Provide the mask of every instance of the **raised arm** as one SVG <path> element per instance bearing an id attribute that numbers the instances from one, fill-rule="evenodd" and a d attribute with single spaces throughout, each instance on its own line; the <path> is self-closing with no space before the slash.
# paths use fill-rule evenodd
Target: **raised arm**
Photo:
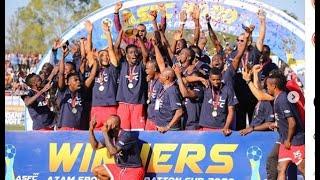
<path id="1" fill-rule="evenodd" d="M 198 45 L 200 34 L 200 20 L 199 22 L 200 14 L 200 9 L 198 5 L 196 5 L 193 10 L 192 17 L 195 25 L 194 34 L 193 43 L 194 45 Z"/>
<path id="2" fill-rule="evenodd" d="M 87 60 L 84 56 L 82 59 L 81 57 L 79 70 L 81 74 L 84 74 L 85 72 L 85 67 L 87 63 Z"/>
<path id="3" fill-rule="evenodd" d="M 180 25 L 179 29 L 182 33 L 183 34 L 185 24 L 187 20 L 187 14 L 185 10 L 184 10 L 180 12 Z"/>
<path id="4" fill-rule="evenodd" d="M 36 99 L 44 93 L 48 91 L 51 87 L 51 82 L 48 82 L 41 90 L 31 97 L 28 96 L 23 99 L 26 106 L 29 106 L 36 101 Z"/>
<path id="5" fill-rule="evenodd" d="M 152 42 L 154 47 L 156 59 L 156 61 L 160 70 L 160 72 L 163 72 L 165 68 L 165 64 L 164 59 L 160 51 L 158 45 L 159 45 L 159 41 L 158 43 L 155 39 L 151 39 Z"/>
<path id="6" fill-rule="evenodd" d="M 153 26 L 154 31 L 158 31 L 159 29 L 156 21 L 157 17 L 157 11 L 150 11 L 149 14 L 150 19 Z"/>
<path id="7" fill-rule="evenodd" d="M 59 39 L 55 39 L 54 42 L 52 49 L 52 54 L 50 58 L 50 63 L 54 65 L 57 64 L 58 61 L 57 56 L 57 52 L 58 50 L 61 46 L 61 40 Z"/>
<path id="8" fill-rule="evenodd" d="M 253 83 L 252 82 L 251 78 L 251 74 L 245 67 L 245 69 L 242 73 L 243 79 L 247 82 L 248 86 L 253 94 L 259 101 L 263 100 L 272 101 L 274 100 L 274 97 L 270 95 L 255 87 Z"/>
<path id="9" fill-rule="evenodd" d="M 262 52 L 263 48 L 264 41 L 266 32 L 266 21 L 265 23 L 266 17 L 265 12 L 261 9 L 260 8 L 257 14 L 259 19 L 260 25 L 259 32 L 259 36 L 256 43 L 256 46 L 259 51 Z"/>
<path id="10" fill-rule="evenodd" d="M 120 147 L 116 146 L 113 142 L 113 138 L 109 136 L 109 133 L 108 133 L 111 129 L 110 130 L 105 128 L 102 131 L 105 141 L 105 144 L 108 151 L 111 156 L 113 156 L 120 152 L 121 151 Z"/>
<path id="11" fill-rule="evenodd" d="M 222 49 L 223 49 L 221 44 L 212 28 L 210 22 L 211 18 L 207 13 L 206 16 L 207 23 L 209 34 L 210 40 L 211 40 L 213 44 L 216 49 L 217 54 L 218 53 L 222 51 Z"/>
<path id="12" fill-rule="evenodd" d="M 102 148 L 105 147 L 104 145 L 97 141 L 97 140 L 94 134 L 94 130 L 95 128 L 97 123 L 96 122 L 95 116 L 90 123 L 89 132 L 89 141 L 93 150 L 97 150 Z"/>
<path id="13" fill-rule="evenodd" d="M 123 35 L 123 31 L 122 28 L 118 34 L 116 41 L 114 45 L 114 49 L 117 57 L 118 57 L 120 60 L 122 56 L 120 48 L 121 43 Z"/>
<path id="14" fill-rule="evenodd" d="M 123 33 L 123 31 L 122 28 L 118 34 L 117 38 L 114 44 L 114 48 L 116 49 L 120 49 L 120 47 L 122 39 Z"/>
<path id="15" fill-rule="evenodd" d="M 63 54 L 61 59 L 59 63 L 59 67 L 58 80 L 58 87 L 59 89 L 63 89 L 65 86 L 65 77 L 64 72 L 65 66 L 65 62 L 64 60 L 67 55 L 68 55 L 69 51 L 67 48 L 63 50 Z"/>
<path id="16" fill-rule="evenodd" d="M 171 50 L 174 54 L 175 52 L 177 41 L 181 39 L 183 35 L 183 32 L 185 24 L 187 19 L 187 15 L 185 10 L 184 10 L 180 12 L 180 26 L 178 31 L 175 32 L 178 32 L 180 34 L 180 38 L 178 39 L 179 38 L 174 38 L 173 43 L 171 45 Z"/>
<path id="17" fill-rule="evenodd" d="M 92 35 L 93 27 L 92 23 L 88 20 L 84 23 L 86 24 L 84 24 L 88 34 L 87 37 L 87 44 L 86 49 L 87 51 L 91 51 L 92 49 Z"/>
<path id="18" fill-rule="evenodd" d="M 235 71 L 238 68 L 240 61 L 245 51 L 249 37 L 250 36 L 252 31 L 249 30 L 244 33 L 244 42 L 242 42 L 239 44 L 238 45 L 238 50 L 236 55 L 232 61 L 232 63 L 231 63 Z"/>
<path id="19" fill-rule="evenodd" d="M 173 56 L 174 55 L 176 51 L 176 47 L 177 41 L 181 39 L 182 37 L 183 32 L 181 30 L 177 30 L 174 35 L 173 40 L 173 44 L 171 46 L 171 52 L 173 53 L 171 58 L 171 55 L 170 57 L 172 60 Z"/>
<path id="20" fill-rule="evenodd" d="M 111 31 L 110 33 L 110 28 L 109 24 L 103 24 L 102 26 L 108 42 L 108 52 L 111 64 L 112 63 L 116 68 L 118 65 L 120 60 L 119 56 L 116 55 L 112 40 Z"/>
<path id="21" fill-rule="evenodd" d="M 182 75 L 181 74 L 182 72 L 180 67 L 176 65 L 172 65 L 174 66 L 172 67 L 176 75 L 179 88 L 180 91 L 183 98 L 193 98 L 191 99 L 197 98 L 197 97 L 196 93 L 192 90 L 188 89 L 185 85 L 182 79 Z"/>
<path id="22" fill-rule="evenodd" d="M 261 72 L 262 68 L 262 66 L 257 64 L 258 65 L 254 65 L 252 68 L 253 76 L 253 83 L 255 87 L 261 90 L 263 89 L 261 86 L 261 84 L 259 76 L 259 72 Z"/>
<path id="23" fill-rule="evenodd" d="M 138 30 L 135 29 L 133 32 L 133 34 L 137 39 L 139 43 L 141 49 L 142 55 L 143 60 L 142 58 L 142 60 L 145 65 L 146 65 L 146 64 L 148 60 L 148 51 L 143 41 L 139 35 L 138 34 Z"/>
<path id="24" fill-rule="evenodd" d="M 164 32 L 162 31 L 158 32 L 160 33 L 161 41 L 164 47 L 165 48 L 166 48 L 170 58 L 170 61 L 172 61 L 172 59 L 174 56 L 174 52 L 171 50 L 170 45 L 166 37 Z"/>
<path id="25" fill-rule="evenodd" d="M 48 78 L 48 81 L 51 82 L 55 76 L 55 74 L 56 76 L 59 70 L 59 64 L 56 65 L 54 65 L 54 67 L 50 74 Z"/>
<path id="26" fill-rule="evenodd" d="M 164 33 L 166 29 L 166 8 L 164 4 L 165 3 L 160 3 L 158 6 L 160 14 L 161 14 L 161 18 L 160 23 L 161 28 L 160 31 L 162 31 Z"/>
<path id="27" fill-rule="evenodd" d="M 82 37 L 80 40 L 80 49 L 81 59 L 85 58 L 86 57 L 85 44 L 85 39 L 87 38 Z"/>
<path id="28" fill-rule="evenodd" d="M 201 82 L 207 89 L 209 86 L 209 81 L 202 77 L 198 76 L 194 74 L 190 76 L 185 76 L 187 77 L 183 78 L 184 83 L 189 82 L 187 83 L 197 82 Z"/>
<path id="29" fill-rule="evenodd" d="M 114 18 L 113 21 L 114 19 L 114 24 L 117 31 L 117 32 L 121 32 L 120 31 L 122 28 L 120 21 L 119 15 L 119 11 L 122 7 L 122 1 L 121 3 L 120 1 L 116 3 L 115 8 L 114 14 Z"/>
<path id="30" fill-rule="evenodd" d="M 89 77 L 86 79 L 84 84 L 87 89 L 89 89 L 91 87 L 92 83 L 93 82 L 97 72 L 98 67 L 98 63 L 96 57 L 95 57 L 93 52 L 91 50 L 89 53 L 88 51 L 88 56 L 87 56 L 89 61 L 93 62 L 92 65 L 92 66 Z"/>

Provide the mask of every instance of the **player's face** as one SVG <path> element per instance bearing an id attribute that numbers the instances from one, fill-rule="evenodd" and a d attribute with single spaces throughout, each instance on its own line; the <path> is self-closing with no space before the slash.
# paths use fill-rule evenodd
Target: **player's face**
<path id="1" fill-rule="evenodd" d="M 262 53 L 264 61 L 268 60 L 269 56 L 270 56 L 270 52 L 268 48 L 264 47 L 263 46 L 263 50 Z"/>
<path id="2" fill-rule="evenodd" d="M 136 61 L 137 63 L 139 52 L 138 54 L 138 49 L 134 47 L 130 47 L 132 48 L 129 48 L 126 56 L 129 63 L 132 64 L 136 64 Z"/>
<path id="3" fill-rule="evenodd" d="M 178 61 L 182 64 L 184 64 L 187 60 L 190 55 L 189 54 L 188 50 L 184 48 L 184 49 L 181 50 L 177 58 Z"/>
<path id="4" fill-rule="evenodd" d="M 231 54 L 232 50 L 233 49 L 229 46 L 226 47 L 224 53 L 225 51 L 225 55 L 227 55 Z"/>
<path id="5" fill-rule="evenodd" d="M 177 41 L 176 49 L 176 53 L 179 54 L 182 49 L 184 48 L 184 44 L 182 40 L 178 40 L 180 41 Z"/>
<path id="6" fill-rule="evenodd" d="M 209 79 L 212 86 L 216 88 L 220 87 L 221 83 L 221 75 L 210 75 L 210 79 Z"/>
<path id="7" fill-rule="evenodd" d="M 111 62 L 110 61 L 109 55 L 107 51 L 100 51 L 99 54 L 99 60 L 102 65 L 107 65 Z"/>
<path id="8" fill-rule="evenodd" d="M 212 58 L 211 63 L 211 67 L 215 67 L 221 69 L 222 69 L 224 65 L 223 61 L 223 57 L 219 55 L 214 55 Z"/>
<path id="9" fill-rule="evenodd" d="M 116 137 L 118 132 L 119 132 L 120 128 L 119 124 L 117 124 L 115 120 L 111 118 L 107 120 L 104 124 L 105 128 L 109 131 L 107 132 L 114 137 Z"/>
<path id="10" fill-rule="evenodd" d="M 77 90 L 81 88 L 80 81 L 79 77 L 77 76 L 73 76 L 69 78 L 68 84 L 70 89 L 72 89 Z"/>
<path id="11" fill-rule="evenodd" d="M 67 75 L 74 72 L 73 66 L 69 64 L 65 64 L 64 75 L 65 73 L 65 77 L 66 79 Z"/>
<path id="12" fill-rule="evenodd" d="M 239 44 L 243 44 L 244 42 L 244 35 L 240 35 L 239 37 L 238 35 L 237 42 L 238 46 Z"/>
<path id="13" fill-rule="evenodd" d="M 39 75 L 35 75 L 33 78 L 32 83 L 38 91 L 39 89 L 40 91 L 41 87 L 42 80 L 41 77 Z"/>
<path id="14" fill-rule="evenodd" d="M 44 66 L 42 69 L 42 70 L 44 73 L 44 77 L 47 78 L 50 74 L 52 70 L 52 68 L 47 66 Z"/>
<path id="15" fill-rule="evenodd" d="M 137 28 L 139 36 L 143 39 L 144 38 L 145 38 L 147 33 L 146 28 L 145 26 L 139 25 Z"/>
<path id="16" fill-rule="evenodd" d="M 153 63 L 149 61 L 146 65 L 146 70 L 145 68 L 146 73 L 149 78 L 153 78 L 155 74 L 155 65 Z"/>
<path id="17" fill-rule="evenodd" d="M 274 83 L 272 83 L 272 79 L 268 78 L 267 81 L 267 90 L 268 94 L 273 95 L 274 95 L 274 91 L 275 87 Z"/>

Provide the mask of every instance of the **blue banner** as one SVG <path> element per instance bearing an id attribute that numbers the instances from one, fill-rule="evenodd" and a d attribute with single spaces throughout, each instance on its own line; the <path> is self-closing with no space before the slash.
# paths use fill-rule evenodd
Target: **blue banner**
<path id="1" fill-rule="evenodd" d="M 211 180 L 224 180 L 239 179 L 244 180 L 248 179 L 255 180 L 266 179 L 266 162 L 268 154 L 270 153 L 278 136 L 277 133 L 269 132 L 255 132 L 245 136 L 240 136 L 238 132 L 233 132 L 232 136 L 226 137 L 218 132 L 203 132 L 182 131 L 178 132 L 168 132 L 164 135 L 157 132 L 139 132 L 139 140 L 141 144 L 141 156 L 146 172 L 145 180 L 152 179 Z M 5 139 L 6 180 L 17 179 L 37 179 L 41 180 L 46 179 L 54 180 L 65 179 L 81 180 L 90 179 L 96 179 L 90 171 L 95 167 L 103 163 L 108 164 L 114 163 L 114 161 L 107 153 L 105 148 L 97 151 L 93 151 L 89 142 L 89 135 L 87 131 L 79 132 L 6 132 Z M 102 137 L 101 132 L 96 132 L 97 139 Z"/>

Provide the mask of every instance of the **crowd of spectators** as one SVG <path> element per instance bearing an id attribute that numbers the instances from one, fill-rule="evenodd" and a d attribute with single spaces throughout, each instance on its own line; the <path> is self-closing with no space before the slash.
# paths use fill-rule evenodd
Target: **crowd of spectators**
<path id="1" fill-rule="evenodd" d="M 25 54 L 13 52 L 9 53 L 9 52 L 5 54 L 5 89 L 6 95 L 20 95 L 24 93 L 27 89 L 27 87 L 24 81 L 27 75 L 36 70 L 37 66 L 37 65 L 41 59 L 41 54 L 29 53 L 31 54 Z"/>

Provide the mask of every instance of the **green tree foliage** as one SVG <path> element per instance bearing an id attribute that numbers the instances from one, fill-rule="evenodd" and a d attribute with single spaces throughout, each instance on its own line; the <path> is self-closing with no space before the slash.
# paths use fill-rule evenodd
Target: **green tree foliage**
<path id="1" fill-rule="evenodd" d="M 52 43 L 54 39 L 61 36 L 63 32 L 90 13 L 100 8 L 99 0 L 36 0 L 31 0 L 27 6 L 19 9 L 17 13 L 15 13 L 11 19 L 10 25 L 8 30 L 7 45 L 8 50 L 19 51 L 25 53 L 34 52 L 43 54 Z"/>
<path id="2" fill-rule="evenodd" d="M 6 37 L 5 40 L 6 47 L 9 47 L 10 45 L 10 50 L 13 51 L 18 51 L 22 48 L 21 45 L 21 37 L 20 39 L 21 29 L 19 28 L 21 23 L 21 22 L 17 17 L 17 15 L 11 17 L 7 32 L 8 32 L 9 36 Z M 15 12 L 16 15 L 19 12 Z"/>

